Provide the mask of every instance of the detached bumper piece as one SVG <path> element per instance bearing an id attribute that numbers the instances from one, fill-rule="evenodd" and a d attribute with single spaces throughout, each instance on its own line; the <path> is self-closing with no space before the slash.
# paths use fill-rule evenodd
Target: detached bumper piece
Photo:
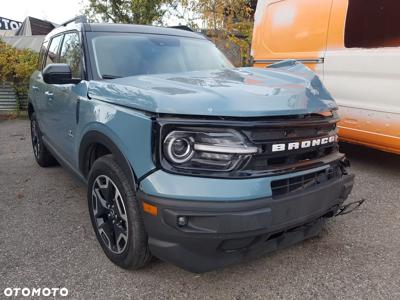
<path id="1" fill-rule="evenodd" d="M 174 200 L 154 197 L 141 193 L 137 194 L 141 200 L 158 208 L 158 216 L 153 216 L 145 212 L 144 217 L 146 229 L 148 233 L 150 250 L 155 256 L 179 266 L 189 271 L 198 273 L 205 272 L 255 257 L 296 243 L 316 235 L 320 230 L 325 218 L 334 216 L 350 193 L 353 187 L 354 175 L 344 174 L 338 178 L 298 191 L 275 197 L 248 201 L 214 202 Z"/>
<path id="2" fill-rule="evenodd" d="M 360 199 L 362 200 L 352 202 L 345 205 L 341 206 L 335 216 L 345 215 L 351 213 L 359 208 L 365 201 L 365 199 Z"/>

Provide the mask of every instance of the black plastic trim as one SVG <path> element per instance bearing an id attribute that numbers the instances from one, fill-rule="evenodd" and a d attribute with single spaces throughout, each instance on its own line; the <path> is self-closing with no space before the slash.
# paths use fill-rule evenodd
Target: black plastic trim
<path id="1" fill-rule="evenodd" d="M 319 114 L 299 115 L 278 116 L 262 117 L 224 117 L 200 116 L 189 116 L 181 115 L 177 116 L 165 115 L 161 115 L 157 118 L 157 122 L 162 126 L 169 124 L 192 126 L 202 126 L 241 127 L 249 128 L 254 127 L 262 127 L 267 126 L 273 128 L 285 127 L 289 125 L 293 127 L 305 127 L 313 125 L 318 126 L 333 124 L 337 123 L 340 119 L 335 113 L 329 117 L 325 117 Z"/>

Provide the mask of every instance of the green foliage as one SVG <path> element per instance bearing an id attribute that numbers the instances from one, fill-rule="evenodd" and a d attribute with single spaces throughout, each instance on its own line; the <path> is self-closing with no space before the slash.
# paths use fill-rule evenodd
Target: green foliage
<path id="1" fill-rule="evenodd" d="M 228 48 L 230 42 L 240 47 L 242 61 L 242 65 L 250 65 L 251 61 L 250 51 L 251 47 L 252 35 L 254 19 L 254 8 L 257 2 L 253 0 L 181 0 L 181 6 L 187 10 L 189 10 L 200 19 L 208 30 L 208 35 L 213 39 L 214 43 L 219 44 L 224 41 L 225 41 Z"/>
<path id="2" fill-rule="evenodd" d="M 174 16 L 181 20 L 185 20 L 185 24 L 195 29 L 199 29 L 197 24 L 201 23 L 209 30 L 209 35 L 215 43 L 220 45 L 224 43 L 228 45 L 232 43 L 236 45 L 240 48 L 242 65 L 249 65 L 251 61 L 250 53 L 253 27 L 254 17 L 254 8 L 257 2 L 256 0 L 89 0 L 84 12 L 91 20 L 117 23 L 152 24 L 162 24 L 170 16 Z"/>
<path id="3" fill-rule="evenodd" d="M 4 42 L 0 40 L 0 82 L 8 81 L 13 83 L 14 87 L 17 97 L 17 107 L 20 107 L 21 100 L 26 97 L 28 89 L 29 84 L 29 80 L 31 75 L 37 67 L 38 61 L 38 54 L 28 49 L 20 50 L 12 47 Z"/>
<path id="4" fill-rule="evenodd" d="M 136 24 L 145 24 L 149 25 L 157 23 L 162 25 L 162 20 L 168 9 L 175 5 L 176 1 L 174 0 L 89 0 L 85 10 L 86 15 L 88 15 L 91 20 L 117 23 Z"/>

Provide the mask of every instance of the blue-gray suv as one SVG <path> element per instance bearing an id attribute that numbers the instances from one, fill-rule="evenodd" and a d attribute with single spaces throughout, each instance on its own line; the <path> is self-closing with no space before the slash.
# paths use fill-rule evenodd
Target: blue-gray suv
<path id="1" fill-rule="evenodd" d="M 87 185 L 87 196 L 90 216 L 97 239 L 109 259 L 123 268 L 137 269 L 147 264 L 152 255 L 194 272 L 204 272 L 266 253 L 316 235 L 326 219 L 335 215 L 353 188 L 354 175 L 348 173 L 348 160 L 339 152 L 337 140 L 337 106 L 317 76 L 303 65 L 294 61 L 284 61 L 265 68 L 235 68 L 209 40 L 200 34 L 181 29 L 146 26 L 86 23 L 81 17 L 59 26 L 44 39 L 38 69 L 31 77 L 29 93 L 29 111 L 33 151 L 39 166 L 46 167 L 59 163 L 69 169 Z"/>

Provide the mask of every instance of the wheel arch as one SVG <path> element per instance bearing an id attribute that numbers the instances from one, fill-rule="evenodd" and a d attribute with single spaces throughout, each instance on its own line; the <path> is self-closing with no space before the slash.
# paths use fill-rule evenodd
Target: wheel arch
<path id="1" fill-rule="evenodd" d="M 107 154 L 112 154 L 125 173 L 129 178 L 134 185 L 135 189 L 137 189 L 137 179 L 135 175 L 134 171 L 130 163 L 123 153 L 113 141 L 112 139 L 103 133 L 94 130 L 86 133 L 82 138 L 81 143 L 79 149 L 79 170 L 86 179 L 88 177 L 90 170 L 94 161 L 100 157 Z M 96 153 L 93 151 L 98 151 L 100 148 L 100 155 L 96 157 Z"/>
<path id="2" fill-rule="evenodd" d="M 28 103 L 28 116 L 30 120 L 32 117 L 32 115 L 35 111 L 34 107 L 32 103 L 33 102 L 29 100 Z"/>

